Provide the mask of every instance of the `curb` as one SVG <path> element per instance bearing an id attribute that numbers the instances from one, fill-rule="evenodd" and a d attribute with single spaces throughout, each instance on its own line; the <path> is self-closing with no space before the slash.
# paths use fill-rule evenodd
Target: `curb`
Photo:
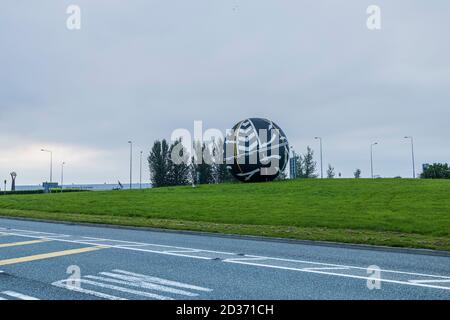
<path id="1" fill-rule="evenodd" d="M 192 235 L 224 238 L 231 239 L 259 241 L 308 245 L 330 247 L 345 248 L 361 250 L 368 250 L 386 252 L 426 255 L 433 256 L 450 257 L 450 251 L 446 251 L 427 249 L 415 248 L 382 246 L 376 245 L 362 244 L 344 243 L 328 241 L 306 240 L 283 238 L 258 236 L 250 235 L 225 234 L 219 233 L 200 231 L 181 230 L 157 228 L 153 227 L 142 227 L 95 223 L 63 221 L 31 218 L 4 216 L 0 215 L 0 219 L 40 222 L 67 225 L 78 225 L 83 226 L 130 230 L 148 231 L 166 233 Z"/>

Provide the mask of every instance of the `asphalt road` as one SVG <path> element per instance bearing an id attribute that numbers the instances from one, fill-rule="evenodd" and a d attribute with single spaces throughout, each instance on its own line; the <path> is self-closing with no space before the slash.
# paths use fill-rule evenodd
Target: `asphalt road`
<path id="1" fill-rule="evenodd" d="M 25 299 L 227 299 L 450 299 L 450 257 L 437 256 L 353 248 L 228 238 L 206 235 L 198 235 L 152 231 L 62 224 L 6 219 L 0 219 L 0 300 Z"/>

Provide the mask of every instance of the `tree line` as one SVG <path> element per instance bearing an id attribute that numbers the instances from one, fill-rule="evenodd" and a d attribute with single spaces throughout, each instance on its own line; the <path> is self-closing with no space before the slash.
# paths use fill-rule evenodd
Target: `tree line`
<path id="1" fill-rule="evenodd" d="M 175 151 L 181 159 L 189 156 L 180 139 L 170 144 L 164 139 L 155 141 L 148 157 L 148 161 L 153 187 L 172 186 L 194 184 L 210 184 L 228 182 L 233 181 L 233 177 L 226 167 L 226 164 L 221 161 L 196 161 L 198 157 L 202 157 L 212 159 L 216 159 L 216 153 L 221 152 L 223 143 L 222 140 L 212 145 L 201 144 L 200 142 L 194 142 L 194 149 L 196 151 L 189 161 L 184 161 L 178 162 L 173 159 L 172 155 Z"/>
<path id="2" fill-rule="evenodd" d="M 179 163 L 172 159 L 172 154 L 175 150 L 181 158 L 188 157 L 188 153 L 182 145 L 181 139 L 177 140 L 170 144 L 165 139 L 155 141 L 148 157 L 148 163 L 153 187 L 172 186 L 194 184 L 211 184 L 227 182 L 232 182 L 234 179 L 220 156 L 220 161 L 196 161 L 200 157 L 212 159 L 218 159 L 217 153 L 222 154 L 223 148 L 223 141 L 206 145 L 206 143 L 194 142 L 194 154 L 189 161 L 183 161 Z M 314 151 L 308 146 L 305 153 L 296 155 L 296 178 L 306 179 L 317 178 L 317 163 L 314 159 Z M 436 163 L 426 167 L 420 177 L 426 179 L 450 179 L 450 167 L 446 164 Z M 335 168 L 329 163 L 326 173 L 326 178 L 332 178 L 336 177 Z M 361 169 L 356 169 L 353 174 L 355 178 L 361 178 Z M 287 178 L 286 172 L 281 172 L 277 180 L 282 180 Z M 338 177 L 342 176 L 339 172 Z"/>
<path id="3" fill-rule="evenodd" d="M 317 169 L 317 163 L 314 159 L 314 152 L 310 146 L 307 146 L 306 152 L 303 154 L 295 155 L 296 159 L 296 178 L 318 178 Z M 326 172 L 326 177 L 330 179 L 335 178 L 336 175 L 335 168 L 329 163 Z M 354 173 L 354 178 L 361 178 L 361 169 L 356 169 Z M 341 173 L 338 173 L 338 176 L 341 177 Z"/>
<path id="4" fill-rule="evenodd" d="M 434 164 L 426 166 L 424 169 L 422 175 L 421 173 L 421 178 L 426 179 L 450 179 L 450 168 L 448 164 L 446 163 L 434 163 Z"/>

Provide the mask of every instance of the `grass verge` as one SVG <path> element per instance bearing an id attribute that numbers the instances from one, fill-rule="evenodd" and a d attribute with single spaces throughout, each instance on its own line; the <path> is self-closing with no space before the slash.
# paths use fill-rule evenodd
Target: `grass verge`
<path id="1" fill-rule="evenodd" d="M 0 212 L 2 216 L 104 224 L 213 232 L 229 234 L 250 235 L 324 241 L 446 250 L 450 251 L 450 181 L 383 179 L 378 180 L 332 179 L 326 180 L 290 181 L 256 184 L 238 184 L 201 186 L 197 188 L 181 187 L 146 190 L 40 195 L 24 195 L 0 197 Z"/>

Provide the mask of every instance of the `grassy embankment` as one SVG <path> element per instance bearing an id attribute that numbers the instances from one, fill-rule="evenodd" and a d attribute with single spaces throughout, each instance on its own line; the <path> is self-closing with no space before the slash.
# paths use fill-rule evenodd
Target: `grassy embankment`
<path id="1" fill-rule="evenodd" d="M 264 236 L 410 247 L 450 250 L 450 180 L 368 179 L 313 179 L 309 180 L 283 181 L 269 183 L 245 184 L 204 185 L 194 188 L 189 186 L 127 191 L 90 192 L 59 194 L 13 195 L 0 197 L 0 216 L 5 216 L 138 226 Z"/>

